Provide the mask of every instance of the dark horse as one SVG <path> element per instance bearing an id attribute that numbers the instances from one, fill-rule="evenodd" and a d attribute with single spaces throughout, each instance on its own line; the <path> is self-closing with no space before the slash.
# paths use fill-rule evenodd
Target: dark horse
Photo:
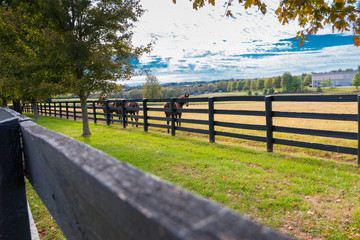
<path id="1" fill-rule="evenodd" d="M 182 109 L 184 104 L 187 106 L 189 106 L 189 103 L 187 102 L 175 102 L 174 105 L 175 105 L 175 109 Z M 180 112 L 175 112 L 175 119 L 177 126 L 181 126 L 181 122 L 178 122 L 177 119 L 181 119 L 182 113 Z M 170 102 L 166 102 L 164 105 L 164 107 L 166 110 L 166 108 L 170 109 L 171 108 L 171 104 Z M 166 117 L 167 118 L 171 117 L 171 112 L 165 110 L 165 113 Z M 185 94 L 181 97 L 179 98 L 183 99 L 188 98 L 189 96 L 189 94 Z M 167 125 L 169 125 L 169 121 L 167 121 Z M 168 134 L 169 132 L 169 127 L 168 129 Z"/>
<path id="2" fill-rule="evenodd" d="M 122 110 L 120 109 L 110 109 L 113 108 L 120 108 L 122 107 L 121 102 L 108 102 L 109 112 L 110 113 L 114 113 L 120 115 L 122 114 Z M 125 107 L 126 108 L 139 108 L 139 104 L 136 102 L 126 102 Z M 125 113 L 131 115 L 131 121 L 133 121 L 133 119 L 132 115 L 134 115 L 134 116 L 139 114 L 139 110 L 126 110 Z M 108 99 L 105 97 L 101 97 L 100 96 L 99 101 L 105 101 Z M 138 118 L 135 118 L 136 123 L 136 127 L 138 127 Z M 105 103 L 101 103 L 98 105 L 102 106 L 105 106 Z M 106 113 L 106 109 L 103 109 L 104 113 Z M 119 116 L 119 120 L 123 119 L 121 118 L 123 117 Z M 132 125 L 134 125 L 133 123 Z M 126 119 L 125 120 L 126 122 Z"/>
<path id="3" fill-rule="evenodd" d="M 137 115 L 138 116 L 139 114 L 139 110 L 135 109 L 137 110 L 126 110 L 126 114 L 130 114 L 131 121 L 133 121 L 133 116 Z M 126 102 L 125 107 L 128 108 L 139 108 L 139 104 L 136 102 Z M 136 123 L 136 127 L 138 127 L 138 119 L 139 121 L 138 117 L 134 117 Z M 133 124 L 132 124 L 133 126 L 135 125 Z"/>

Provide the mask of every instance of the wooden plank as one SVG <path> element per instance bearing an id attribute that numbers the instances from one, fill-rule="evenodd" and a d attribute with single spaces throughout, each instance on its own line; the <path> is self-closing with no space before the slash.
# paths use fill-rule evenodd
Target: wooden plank
<path id="1" fill-rule="evenodd" d="M 151 120 L 166 121 L 171 121 L 171 118 L 162 117 L 148 116 L 148 119 Z"/>
<path id="2" fill-rule="evenodd" d="M 343 147 L 344 146 L 327 145 L 323 144 L 315 143 L 304 142 L 291 140 L 281 139 L 274 138 L 274 143 L 277 144 L 290 146 L 306 148 L 320 150 L 328 151 L 332 152 L 343 153 L 348 154 L 357 155 L 357 148 Z"/>
<path id="3" fill-rule="evenodd" d="M 285 112 L 273 111 L 273 116 L 276 117 L 298 118 L 316 119 L 323 120 L 330 120 L 349 121 L 357 121 L 357 114 L 335 114 L 321 113 L 317 113 L 297 112 Z"/>
<path id="4" fill-rule="evenodd" d="M 149 126 L 152 127 L 160 128 L 171 129 L 171 126 L 167 125 L 160 124 L 150 123 L 149 122 Z"/>
<path id="5" fill-rule="evenodd" d="M 215 112 L 215 114 L 223 114 L 240 115 L 257 116 L 265 116 L 265 111 L 260 111 L 244 110 L 220 110 L 216 109 Z"/>
<path id="6" fill-rule="evenodd" d="M 207 120 L 202 120 L 192 119 L 188 119 L 180 118 L 182 119 L 177 119 L 178 122 L 185 123 L 189 123 L 203 125 L 209 125 L 209 121 Z"/>
<path id="7" fill-rule="evenodd" d="M 284 96 L 279 96 L 273 95 L 273 101 L 287 101 L 306 102 L 357 102 L 357 96 L 355 95 L 315 95 L 317 96 L 312 95 Z"/>
<path id="8" fill-rule="evenodd" d="M 181 131 L 191 132 L 196 133 L 205 134 L 209 134 L 209 130 L 199 129 L 190 128 L 184 127 L 176 127 L 176 130 Z"/>
<path id="9" fill-rule="evenodd" d="M 256 136 L 248 135 L 244 134 L 232 133 L 219 131 L 215 131 L 215 135 L 224 136 L 235 138 L 251 140 L 256 141 L 262 142 L 266 142 L 266 137 Z"/>
<path id="10" fill-rule="evenodd" d="M 84 144 L 59 134 L 45 129 L 31 122 L 26 122 L 21 125 L 25 143 L 25 150 L 28 160 L 30 181 L 68 239 L 169 239 L 197 239 L 230 239 L 288 239 L 254 223 L 234 213 L 227 209 L 168 184 L 149 174 L 142 172 L 123 162 L 119 162 Z"/>
<path id="11" fill-rule="evenodd" d="M 189 109 L 184 108 L 180 109 L 176 109 L 176 112 L 187 113 L 199 113 L 208 114 L 208 109 Z"/>
<path id="12" fill-rule="evenodd" d="M 171 110 L 169 109 L 160 108 L 148 107 L 148 111 L 163 112 L 167 111 L 165 112 L 171 112 Z"/>
<path id="13" fill-rule="evenodd" d="M 265 101 L 264 96 L 225 96 L 223 97 L 214 97 L 214 101 L 216 102 L 223 101 Z"/>
<path id="14" fill-rule="evenodd" d="M 337 131 L 321 130 L 311 129 L 295 128 L 278 126 L 274 126 L 274 131 L 279 132 L 290 133 L 308 135 L 325 137 L 340 138 L 344 139 L 357 140 L 357 136 L 358 134 L 354 132 L 343 132 Z"/>
<path id="15" fill-rule="evenodd" d="M 266 130 L 266 126 L 264 125 L 246 124 L 236 123 L 231 123 L 225 122 L 215 121 L 215 126 L 219 126 L 233 128 L 241 129 L 258 130 L 264 131 Z"/>

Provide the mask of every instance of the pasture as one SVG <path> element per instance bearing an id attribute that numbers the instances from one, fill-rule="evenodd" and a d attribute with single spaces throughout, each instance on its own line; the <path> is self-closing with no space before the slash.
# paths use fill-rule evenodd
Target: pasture
<path id="1" fill-rule="evenodd" d="M 357 102 L 281 102 L 275 101 L 271 104 L 273 112 L 307 113 L 342 114 L 357 114 Z M 349 132 L 356 136 L 357 132 L 357 121 L 351 121 L 327 120 L 315 119 L 280 117 L 273 117 L 273 125 L 279 127 L 286 127 L 302 129 L 310 129 L 326 131 Z M 356 137 L 351 140 L 342 138 L 313 136 L 288 133 L 274 131 L 274 138 L 294 141 L 298 141 L 356 148 L 357 144 Z M 190 102 L 190 106 L 183 108 L 188 111 L 201 111 L 205 113 L 185 112 L 182 115 L 182 119 L 192 121 L 191 123 L 185 122 L 181 126 L 190 129 L 198 129 L 204 132 L 210 129 L 206 122 L 209 118 L 208 112 L 208 102 Z M 338 159 L 346 161 L 356 162 L 356 156 L 309 149 L 292 147 L 275 144 L 274 151 L 280 151 L 293 152 L 297 154 L 315 156 L 327 158 Z M 266 126 L 266 116 L 231 115 L 218 113 L 214 115 L 214 120 L 219 123 L 246 124 L 261 126 Z M 260 101 L 256 102 L 242 101 L 238 102 L 215 102 L 213 109 L 223 111 L 265 111 L 265 103 Z M 150 131 L 154 131 L 167 132 L 167 130 L 156 126 L 167 124 L 164 120 L 158 118 L 164 118 L 163 103 L 159 103 L 149 102 L 147 114 Z M 232 134 L 241 134 L 266 138 L 266 131 L 262 130 L 254 130 L 234 128 L 215 125 L 215 132 L 226 132 Z M 237 142 L 245 145 L 262 149 L 266 147 L 265 143 L 221 136 L 216 136 L 216 141 Z M 176 131 L 177 135 L 189 136 L 206 139 L 209 135 L 192 133 L 180 131 Z M 95 109 L 98 122 L 105 122 L 103 109 Z M 92 117 L 94 110 L 91 102 L 89 108 L 90 117 Z M 204 124 L 195 124 L 194 121 L 200 120 Z M 143 118 L 139 118 L 139 124 L 144 123 Z M 69 104 L 69 111 L 73 111 L 72 104 Z M 78 121 L 81 115 L 78 113 L 76 117 Z M 142 116 L 143 113 L 141 109 L 138 115 Z M 112 119 L 117 120 L 116 115 Z M 142 104 L 140 101 L 140 106 L 142 109 Z M 55 108 L 59 111 L 59 107 Z"/>
<path id="2" fill-rule="evenodd" d="M 90 145 L 122 161 L 125 161 L 141 169 L 195 193 L 224 205 L 237 212 L 287 234 L 303 239 L 358 239 L 360 232 L 360 172 L 356 164 L 342 161 L 289 154 L 285 152 L 267 153 L 264 147 L 248 147 L 235 141 L 208 143 L 207 138 L 202 137 L 172 136 L 157 132 L 144 132 L 141 128 L 129 127 L 125 129 L 116 124 L 108 126 L 104 124 L 91 124 L 92 136 L 85 138 L 80 137 L 82 127 L 80 122 L 62 119 L 46 117 L 40 117 L 39 125 L 64 134 Z M 43 216 L 34 216 L 36 222 L 42 221 Z M 52 239 L 51 235 L 44 234 L 44 239 Z M 45 232 L 53 232 L 50 226 Z M 31 208 L 34 209 L 34 203 L 30 202 Z M 339 111 L 333 108 L 326 111 Z"/>

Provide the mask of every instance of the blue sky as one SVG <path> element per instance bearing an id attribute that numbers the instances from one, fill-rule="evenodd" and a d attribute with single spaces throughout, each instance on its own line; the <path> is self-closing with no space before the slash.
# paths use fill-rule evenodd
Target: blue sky
<path id="1" fill-rule="evenodd" d="M 170 0 L 143 0 L 142 5 L 147 11 L 136 25 L 134 37 L 134 45 L 146 44 L 152 40 L 156 41 L 153 51 L 141 58 L 138 67 L 149 69 L 156 75 L 161 83 L 187 81 L 207 81 L 234 78 L 256 78 L 276 76 L 288 71 L 294 74 L 317 72 L 323 72 L 337 69 L 356 68 L 360 63 L 360 49 L 354 46 L 351 33 L 341 34 L 335 34 L 328 28 L 321 30 L 318 35 L 310 36 L 303 47 L 299 47 L 298 41 L 295 41 L 296 32 L 300 30 L 296 22 L 285 25 L 279 23 L 274 13 L 278 4 L 276 0 L 266 1 L 268 8 L 268 13 L 264 16 L 255 9 L 245 10 L 236 3 L 231 7 L 233 18 L 224 17 L 225 7 L 218 1 L 215 7 L 208 6 L 196 11 L 192 9 L 192 4 L 187 0 L 178 0 L 176 5 Z M 139 75 L 126 84 L 141 84 L 145 81 L 145 77 Z"/>

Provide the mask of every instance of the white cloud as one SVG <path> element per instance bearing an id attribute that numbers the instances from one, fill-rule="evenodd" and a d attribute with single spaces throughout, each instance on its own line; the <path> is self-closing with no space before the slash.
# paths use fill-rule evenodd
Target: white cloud
<path id="1" fill-rule="evenodd" d="M 142 4 L 144 8 L 148 10 L 140 20 L 135 30 L 134 41 L 135 45 L 145 44 L 155 37 L 157 41 L 151 54 L 141 58 L 141 63 L 145 65 L 151 65 L 153 72 L 157 75 L 160 82 L 208 80 L 231 78 L 263 77 L 281 74 L 287 70 L 294 74 L 315 71 L 325 71 L 333 69 L 357 67 L 359 59 L 360 50 L 352 45 L 328 47 L 307 51 L 293 51 L 293 45 L 280 40 L 294 37 L 299 29 L 295 22 L 284 26 L 279 23 L 274 12 L 278 4 L 278 1 L 267 1 L 269 12 L 264 16 L 254 8 L 245 10 L 237 4 L 231 7 L 235 18 L 228 18 L 224 16 L 225 8 L 219 4 L 215 7 L 208 6 L 197 11 L 192 9 L 192 3 L 188 1 L 178 1 L 174 5 L 171 0 L 143 0 Z M 132 83 L 144 81 L 144 77 L 135 77 Z M 323 34 L 332 32 L 329 27 L 321 32 Z"/>

